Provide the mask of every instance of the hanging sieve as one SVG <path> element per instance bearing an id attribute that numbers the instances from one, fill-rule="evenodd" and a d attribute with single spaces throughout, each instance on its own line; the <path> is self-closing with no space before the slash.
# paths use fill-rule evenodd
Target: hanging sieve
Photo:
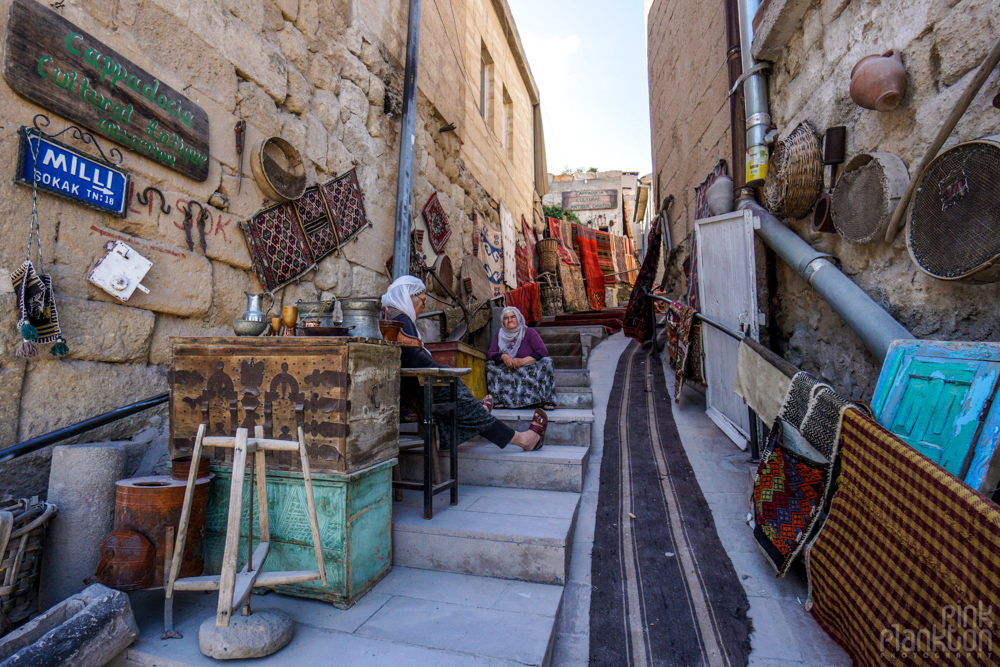
<path id="1" fill-rule="evenodd" d="M 939 155 L 927 167 L 914 193 L 907 232 L 907 246 L 911 257 L 920 269 L 935 278 L 976 283 L 992 283 L 1000 279 L 1000 134 L 956 145 Z"/>
<path id="2" fill-rule="evenodd" d="M 839 234 L 849 243 L 864 244 L 882 238 L 898 203 L 909 183 L 909 176 L 905 163 L 895 154 L 884 152 L 860 153 L 848 162 L 838 180 L 833 194 L 832 211 L 833 224 Z"/>

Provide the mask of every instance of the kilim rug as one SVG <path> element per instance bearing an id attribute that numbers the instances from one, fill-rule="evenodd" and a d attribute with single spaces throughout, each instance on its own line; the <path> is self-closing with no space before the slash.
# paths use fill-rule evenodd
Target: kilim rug
<path id="1" fill-rule="evenodd" d="M 597 241 L 596 230 L 582 225 L 572 224 L 573 229 L 580 249 L 581 263 L 586 284 L 589 308 L 593 310 L 602 310 L 605 306 L 604 275 L 601 269 L 597 251 Z"/>
<path id="2" fill-rule="evenodd" d="M 271 292 L 294 280 L 313 267 L 315 263 L 304 233 L 298 221 L 293 203 L 287 202 L 260 211 L 248 220 L 241 221 L 240 225 L 245 235 L 255 271 L 265 289 Z"/>
<path id="3" fill-rule="evenodd" d="M 569 313 L 589 311 L 587 294 L 585 284 L 580 266 L 559 262 L 557 268 L 558 278 L 563 291 L 563 300 L 565 311 Z"/>
<path id="4" fill-rule="evenodd" d="M 320 189 L 341 246 L 345 244 L 364 228 L 370 224 L 367 218 L 364 205 L 364 199 L 355 167 L 345 173 L 321 185 Z"/>
<path id="5" fill-rule="evenodd" d="M 694 372 L 692 356 L 696 355 L 700 356 L 700 348 L 696 348 L 696 344 L 700 339 L 700 330 L 696 330 L 697 325 L 694 321 L 695 310 L 681 303 L 672 301 L 667 306 L 665 322 L 666 342 L 666 350 L 669 364 L 675 374 L 675 401 L 679 401 L 681 390 L 686 380 L 690 378 L 700 380 L 701 374 Z"/>
<path id="6" fill-rule="evenodd" d="M 416 250 L 415 244 L 411 243 L 410 248 L 410 254 L 409 275 L 416 277 L 423 280 L 429 270 L 429 268 L 426 263 L 425 255 Z M 391 255 L 386 263 L 386 268 L 390 276 L 393 272 L 394 255 Z"/>
<path id="7" fill-rule="evenodd" d="M 481 231 L 479 254 L 486 271 L 492 288 L 494 297 L 500 296 L 503 292 L 504 272 L 504 262 L 503 241 L 501 232 L 492 228 L 483 220 L 480 227 Z"/>
<path id="8" fill-rule="evenodd" d="M 315 261 L 319 260 L 328 255 L 339 247 L 338 241 L 321 193 L 318 186 L 306 189 L 301 197 L 293 202 L 296 214 L 303 230 Z"/>
<path id="9" fill-rule="evenodd" d="M 614 263 L 614 250 L 611 236 L 608 232 L 595 231 L 598 261 L 602 272 L 604 274 L 606 286 L 613 286 L 617 278 L 613 275 L 616 271 Z"/>
<path id="10" fill-rule="evenodd" d="M 439 200 L 436 192 L 434 192 L 424 207 L 422 213 L 428 229 L 428 239 L 435 254 L 441 254 L 451 234 L 451 228 L 446 214 Z"/>
<path id="11" fill-rule="evenodd" d="M 522 226 L 522 231 L 525 237 L 525 241 L 528 258 L 529 270 L 529 282 L 534 282 L 537 277 L 537 266 L 536 243 L 536 239 L 534 231 L 528 223 L 522 214 L 521 222 Z"/>
<path id="12" fill-rule="evenodd" d="M 633 340 L 619 361 L 607 411 L 592 565 L 590 664 L 596 667 L 627 665 L 742 666 L 748 662 L 752 624 L 746 615 L 750 606 L 740 581 L 718 537 L 710 509 L 697 482 L 674 423 L 662 367 L 657 357 Z"/>
<path id="13" fill-rule="evenodd" d="M 614 252 L 615 274 L 615 283 L 624 283 L 628 281 L 626 257 L 626 238 L 622 236 L 613 235 L 612 238 Z"/>
<path id="14" fill-rule="evenodd" d="M 829 515 L 818 535 L 805 552 L 811 590 L 807 607 L 823 629 L 851 656 L 855 665 L 1000 665 L 1000 646 L 997 641 L 997 614 L 1000 609 L 1000 508 L 857 410 L 849 408 L 844 412 L 840 443 L 840 472 Z"/>
<path id="15" fill-rule="evenodd" d="M 521 312 L 525 319 L 526 323 L 530 324 L 536 322 L 541 319 L 542 315 L 540 297 L 540 287 L 538 283 L 528 283 L 517 288 L 506 292 L 505 297 L 506 305 L 515 307 Z"/>
<path id="16" fill-rule="evenodd" d="M 652 292 L 660 257 L 662 237 L 658 232 L 660 218 L 656 217 L 648 235 L 647 253 L 630 297 L 623 320 L 625 335 L 640 342 L 652 339 L 654 327 L 652 308 L 652 300 L 649 296 Z"/>
<path id="17" fill-rule="evenodd" d="M 557 249 L 557 253 L 562 263 L 566 265 L 579 265 L 580 262 L 572 246 L 565 237 L 566 230 L 570 229 L 570 224 L 553 218 L 548 218 L 548 222 L 550 237 L 556 239 L 559 244 Z"/>
<path id="18" fill-rule="evenodd" d="M 516 273 L 517 286 L 520 287 L 533 282 L 531 276 L 530 260 L 527 246 L 518 242 L 515 249 Z"/>

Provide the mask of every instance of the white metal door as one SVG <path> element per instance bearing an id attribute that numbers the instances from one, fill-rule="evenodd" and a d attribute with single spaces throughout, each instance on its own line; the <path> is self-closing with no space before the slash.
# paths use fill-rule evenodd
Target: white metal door
<path id="1" fill-rule="evenodd" d="M 732 331 L 748 334 L 755 340 L 759 340 L 753 217 L 750 211 L 735 212 L 696 221 L 697 277 L 701 313 Z M 746 404 L 733 390 L 736 376 L 739 341 L 703 322 L 702 332 L 707 388 L 707 414 L 742 450 L 747 448 L 750 430 L 750 421 Z"/>

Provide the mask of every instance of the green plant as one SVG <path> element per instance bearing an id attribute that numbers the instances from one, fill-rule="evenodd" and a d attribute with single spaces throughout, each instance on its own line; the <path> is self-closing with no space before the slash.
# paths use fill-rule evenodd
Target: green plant
<path id="1" fill-rule="evenodd" d="M 580 219 L 574 212 L 565 210 L 565 209 L 558 205 L 543 205 L 543 211 L 546 217 L 567 220 L 579 224 L 581 223 Z"/>

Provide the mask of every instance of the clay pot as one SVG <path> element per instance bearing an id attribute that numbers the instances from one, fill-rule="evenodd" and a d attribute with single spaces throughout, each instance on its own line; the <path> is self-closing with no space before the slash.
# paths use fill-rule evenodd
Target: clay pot
<path id="1" fill-rule="evenodd" d="M 902 63 L 900 52 L 895 48 L 881 55 L 869 55 L 858 62 L 851 72 L 850 95 L 853 101 L 864 108 L 880 111 L 890 111 L 896 108 L 901 100 L 905 89 L 906 71 Z"/>

